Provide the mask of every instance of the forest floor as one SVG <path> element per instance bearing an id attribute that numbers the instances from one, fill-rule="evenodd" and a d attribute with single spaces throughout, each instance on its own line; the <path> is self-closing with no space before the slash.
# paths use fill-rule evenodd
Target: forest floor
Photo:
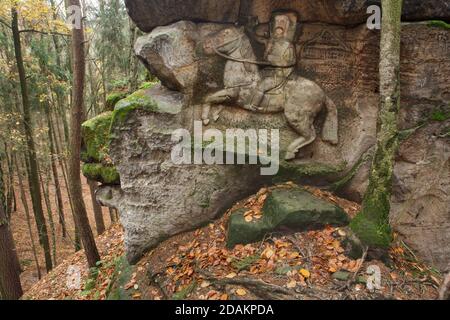
<path id="1" fill-rule="evenodd" d="M 33 254 L 32 247 L 25 210 L 20 199 L 20 191 L 17 179 L 15 179 L 15 188 L 17 203 L 17 211 L 12 213 L 11 225 L 18 255 L 23 271 L 21 275 L 21 281 L 24 292 L 29 290 L 35 283 L 39 281 L 38 270 Z M 53 261 L 54 265 L 58 265 L 70 256 L 74 254 L 74 225 L 68 196 L 63 177 L 61 172 L 59 172 L 61 189 L 68 237 L 62 238 L 62 227 L 59 223 L 59 219 L 57 211 L 55 190 L 53 182 L 50 183 L 49 190 L 49 196 L 52 210 L 52 216 L 55 227 L 55 242 L 52 241 L 51 229 L 44 199 L 42 204 L 46 219 L 49 236 L 50 245 L 56 247 L 56 260 Z M 32 230 L 32 234 L 37 250 L 39 268 L 42 275 L 46 274 L 44 256 L 43 251 L 38 242 L 38 236 L 36 224 L 33 216 L 31 198 L 26 185 L 25 184 L 27 202 L 30 209 Z M 96 234 L 95 223 L 89 187 L 85 178 L 82 176 L 82 184 L 84 200 L 88 214 L 90 224 L 95 236 Z M 106 227 L 111 225 L 108 208 L 103 208 L 103 215 Z"/>
<path id="2" fill-rule="evenodd" d="M 202 228 L 172 237 L 147 254 L 136 265 L 130 266 L 124 257 L 123 232 L 121 225 L 116 225 L 96 239 L 102 259 L 101 265 L 89 271 L 82 251 L 69 257 L 25 294 L 24 299 L 75 299 L 79 300 L 128 299 L 144 300 L 183 299 L 227 300 L 244 299 L 393 299 L 436 299 L 442 278 L 439 273 L 419 261 L 414 254 L 403 242 L 396 240 L 389 252 L 391 262 L 387 265 L 381 261 L 361 259 L 354 260 L 346 256 L 342 244 L 345 233 L 344 229 L 329 227 L 322 230 L 301 232 L 290 234 L 271 234 L 259 243 L 237 246 L 233 249 L 226 249 L 226 228 L 231 209 L 220 219 Z M 351 217 L 359 211 L 359 205 L 314 188 L 308 188 L 313 194 L 341 206 Z M 262 189 L 258 194 L 236 204 L 232 210 L 243 207 L 253 211 L 256 220 L 260 214 L 260 210 L 270 189 Z M 68 270 L 79 270 L 82 279 L 79 285 L 68 285 Z M 369 270 L 379 271 L 380 279 L 379 287 Z"/>

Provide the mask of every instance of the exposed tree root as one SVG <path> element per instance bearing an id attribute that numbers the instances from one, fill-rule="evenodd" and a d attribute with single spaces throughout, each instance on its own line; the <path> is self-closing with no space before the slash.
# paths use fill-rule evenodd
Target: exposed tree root
<path id="1" fill-rule="evenodd" d="M 315 299 L 313 300 L 322 299 L 317 294 L 313 288 L 301 288 L 295 291 L 276 285 L 265 282 L 261 280 L 253 279 L 244 277 L 228 278 L 218 278 L 212 274 L 204 270 L 197 270 L 197 273 L 202 276 L 207 280 L 213 283 L 214 285 L 222 287 L 228 285 L 234 285 L 241 286 L 246 288 L 260 298 L 268 300 L 308 300 Z"/>

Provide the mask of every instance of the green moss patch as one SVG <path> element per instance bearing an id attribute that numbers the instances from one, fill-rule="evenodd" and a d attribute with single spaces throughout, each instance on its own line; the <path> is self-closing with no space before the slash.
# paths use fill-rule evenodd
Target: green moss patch
<path id="1" fill-rule="evenodd" d="M 334 175 L 340 173 L 345 169 L 346 165 L 345 163 L 340 164 L 335 166 L 326 164 L 318 163 L 307 163 L 297 164 L 292 162 L 284 161 L 284 160 L 280 162 L 280 169 L 278 173 L 274 179 L 274 181 L 279 182 L 285 181 L 286 179 L 291 180 L 296 177 L 300 178 L 305 177 L 323 176 Z"/>
<path id="2" fill-rule="evenodd" d="M 109 157 L 108 153 L 109 137 L 109 133 L 113 114 L 110 112 L 106 112 L 94 118 L 87 121 L 82 124 L 82 135 L 84 143 L 84 148 L 82 152 L 82 161 L 87 162 L 108 162 Z"/>
<path id="3" fill-rule="evenodd" d="M 446 121 L 449 119 L 450 119 L 450 111 L 448 110 L 436 110 L 431 114 L 430 119 L 433 121 L 437 121 L 441 122 Z"/>
<path id="4" fill-rule="evenodd" d="M 153 88 L 155 85 L 159 83 L 159 81 L 155 81 L 157 82 L 146 82 L 142 83 L 139 87 L 140 90 L 144 90 Z"/>
<path id="5" fill-rule="evenodd" d="M 127 97 L 128 93 L 129 92 L 123 91 L 119 91 L 117 92 L 113 92 L 108 95 L 106 99 L 106 110 L 111 111 L 113 111 L 117 103 L 121 100 Z"/>
<path id="6" fill-rule="evenodd" d="M 432 20 L 427 23 L 429 27 L 436 27 L 448 30 L 450 30 L 450 24 L 446 23 L 445 21 L 437 20 Z"/>
<path id="7" fill-rule="evenodd" d="M 141 109 L 154 112 L 158 110 L 158 105 L 151 96 L 146 94 L 145 90 L 140 90 L 125 98 L 121 100 L 117 103 L 113 113 L 112 120 L 112 127 L 116 126 L 124 122 L 130 112 L 137 109 Z"/>
<path id="8" fill-rule="evenodd" d="M 101 164 L 95 163 L 85 163 L 82 168 L 83 175 L 89 179 L 100 182 L 104 184 L 120 184 L 120 178 L 119 174 L 114 166 L 109 166 Z"/>
<path id="9" fill-rule="evenodd" d="M 388 248 L 392 240 L 392 234 L 390 226 L 383 221 L 377 221 L 370 219 L 365 215 L 360 213 L 351 221 L 350 226 L 351 229 L 364 244 L 372 247 L 381 248 Z"/>
<path id="10" fill-rule="evenodd" d="M 159 94 L 153 89 L 149 89 L 139 90 L 117 103 L 114 111 L 113 112 L 113 116 L 111 128 L 121 125 L 128 117 L 130 113 L 135 110 L 143 110 L 149 112 L 159 113 L 178 114 L 182 108 L 180 104 L 173 103 L 162 98 L 158 100 Z"/>

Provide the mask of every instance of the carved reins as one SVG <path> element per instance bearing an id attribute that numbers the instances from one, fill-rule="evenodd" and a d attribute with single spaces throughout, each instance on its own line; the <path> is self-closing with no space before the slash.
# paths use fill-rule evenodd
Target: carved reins
<path id="1" fill-rule="evenodd" d="M 229 60 L 242 63 L 248 63 L 258 65 L 268 66 L 276 68 L 291 68 L 295 66 L 295 64 L 293 64 L 285 66 L 275 65 L 265 61 L 256 61 L 252 60 L 235 58 L 221 52 L 218 49 L 223 47 L 234 42 L 239 41 L 240 45 L 244 36 L 245 35 L 242 35 L 237 38 L 229 41 L 221 45 L 217 46 L 213 46 L 213 49 L 216 54 L 228 60 Z M 239 45 L 230 53 L 230 54 L 239 49 Z"/>

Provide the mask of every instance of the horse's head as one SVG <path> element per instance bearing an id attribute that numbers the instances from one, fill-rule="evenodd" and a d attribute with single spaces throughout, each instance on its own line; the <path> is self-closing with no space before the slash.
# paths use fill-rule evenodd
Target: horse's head
<path id="1" fill-rule="evenodd" d="M 214 54 L 215 50 L 217 50 L 222 53 L 226 54 L 236 49 L 239 45 L 244 34 L 244 27 L 239 28 L 237 27 L 231 26 L 226 28 L 207 37 L 204 42 L 203 49 L 206 54 Z"/>

